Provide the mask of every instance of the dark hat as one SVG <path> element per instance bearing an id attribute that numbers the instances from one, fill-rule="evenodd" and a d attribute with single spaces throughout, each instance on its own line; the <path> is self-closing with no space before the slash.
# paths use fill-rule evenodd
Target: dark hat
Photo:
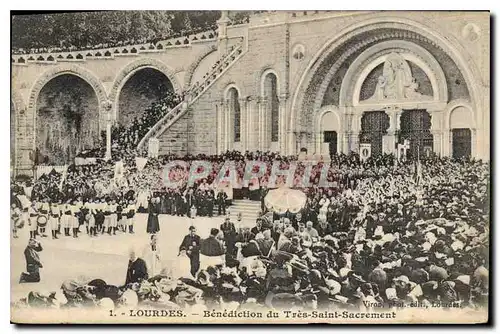
<path id="1" fill-rule="evenodd" d="M 435 265 L 431 265 L 429 271 L 429 278 L 432 280 L 439 281 L 437 282 L 444 280 L 448 278 L 448 274 L 446 270 L 446 269 L 443 268 Z"/>

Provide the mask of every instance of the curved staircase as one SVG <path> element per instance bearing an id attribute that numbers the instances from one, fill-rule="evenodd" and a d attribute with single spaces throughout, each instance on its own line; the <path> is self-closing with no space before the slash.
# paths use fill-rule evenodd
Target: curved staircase
<path id="1" fill-rule="evenodd" d="M 231 52 L 220 59 L 215 63 L 212 69 L 205 77 L 204 81 L 191 87 L 185 99 L 171 110 L 150 129 L 138 144 L 137 149 L 140 152 L 146 148 L 149 139 L 156 138 L 162 134 L 188 111 L 190 106 L 196 102 L 229 68 L 244 54 L 243 46 L 243 42 L 241 42 L 234 46 Z"/>

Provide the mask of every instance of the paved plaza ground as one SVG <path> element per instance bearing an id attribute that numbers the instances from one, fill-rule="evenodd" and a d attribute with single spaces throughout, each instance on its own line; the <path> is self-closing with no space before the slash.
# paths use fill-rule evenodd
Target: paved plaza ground
<path id="1" fill-rule="evenodd" d="M 137 214 L 135 225 L 135 234 L 119 232 L 114 237 L 106 234 L 95 237 L 90 237 L 86 234 L 83 225 L 78 239 L 59 235 L 59 239 L 53 240 L 50 236 L 46 238 L 37 237 L 41 242 L 43 249 L 39 254 L 44 267 L 40 270 L 41 282 L 19 284 L 19 277 L 21 272 L 26 270 L 25 258 L 23 253 L 29 238 L 29 231 L 27 226 L 20 230 L 18 239 L 11 238 L 11 299 L 15 300 L 25 297 L 29 291 L 53 291 L 59 289 L 64 280 L 84 276 L 92 279 L 97 278 L 104 279 L 108 284 L 119 285 L 124 284 L 127 267 L 129 250 L 132 246 L 140 253 L 146 248 L 149 241 L 149 236 L 146 232 L 147 214 Z M 207 237 L 211 227 L 219 227 L 223 221 L 223 217 L 216 217 L 212 218 L 200 217 L 193 219 L 182 217 L 166 215 L 160 215 L 160 231 L 157 236 L 161 251 L 162 264 L 167 267 L 176 261 L 179 246 L 190 225 L 194 224 L 197 228 L 198 234 L 203 238 Z"/>

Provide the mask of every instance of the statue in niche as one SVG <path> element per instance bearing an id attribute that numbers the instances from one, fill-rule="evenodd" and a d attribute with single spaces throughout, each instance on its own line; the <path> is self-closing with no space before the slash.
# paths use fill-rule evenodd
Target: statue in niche
<path id="1" fill-rule="evenodd" d="M 392 53 L 388 55 L 383 68 L 383 74 L 378 79 L 374 94 L 366 101 L 399 100 L 426 100 L 432 97 L 421 94 L 417 91 L 419 86 L 416 80 L 412 75 L 410 67 L 406 60 L 400 55 L 396 53 Z"/>

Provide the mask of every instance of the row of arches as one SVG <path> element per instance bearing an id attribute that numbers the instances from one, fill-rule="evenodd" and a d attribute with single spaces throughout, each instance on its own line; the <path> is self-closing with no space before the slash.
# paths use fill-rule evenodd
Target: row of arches
<path id="1" fill-rule="evenodd" d="M 465 158 L 473 156 L 475 148 L 473 144 L 476 134 L 476 127 L 472 108 L 469 101 L 457 100 L 449 103 L 443 114 L 443 131 L 446 135 L 444 139 L 446 143 L 445 147 L 438 153 L 456 158 Z M 408 156 L 425 156 L 427 152 L 433 150 L 435 138 L 431 131 L 431 123 L 432 113 L 422 109 L 408 109 L 402 111 L 400 115 L 397 128 L 398 141 L 403 142 L 406 138 L 415 144 L 409 148 Z M 343 151 L 348 139 L 348 135 L 344 130 L 345 118 L 336 106 L 325 106 L 317 114 L 315 123 L 316 143 L 316 151 L 324 155 L 330 155 Z M 382 153 L 383 137 L 389 133 L 390 125 L 390 117 L 383 111 L 368 111 L 361 114 L 360 123 L 359 143 L 371 144 L 371 151 L 374 155 Z"/>
<path id="2" fill-rule="evenodd" d="M 101 135 L 105 129 L 107 117 L 106 103 L 112 105 L 111 115 L 118 125 L 128 126 L 133 123 L 134 119 L 140 119 L 147 108 L 168 94 L 179 91 L 179 85 L 170 71 L 165 65 L 141 61 L 141 63 L 132 63 L 119 74 L 110 92 L 111 102 L 107 98 L 106 91 L 98 79 L 83 69 L 74 66 L 60 67 L 47 71 L 33 87 L 28 106 L 34 117 L 19 116 L 11 107 L 13 129 L 12 133 L 16 133 L 16 118 L 24 117 L 26 123 L 33 124 L 35 131 L 30 148 L 33 152 L 30 159 L 35 164 L 49 164 L 54 165 L 65 164 L 73 158 L 79 152 L 98 147 L 103 142 Z"/>
<path id="3" fill-rule="evenodd" d="M 241 93 L 239 88 L 234 84 L 227 86 L 223 94 L 225 104 L 223 122 L 222 128 L 227 132 L 226 137 L 226 146 L 229 147 L 233 144 L 233 148 L 243 149 L 241 143 L 243 139 L 243 132 L 249 137 L 257 138 L 256 146 L 260 149 L 270 149 L 274 146 L 277 147 L 280 138 L 280 126 L 282 122 L 280 118 L 279 84 L 277 74 L 272 70 L 267 70 L 262 74 L 259 101 L 259 107 L 255 110 L 258 115 L 244 115 L 242 105 L 248 100 Z"/>

